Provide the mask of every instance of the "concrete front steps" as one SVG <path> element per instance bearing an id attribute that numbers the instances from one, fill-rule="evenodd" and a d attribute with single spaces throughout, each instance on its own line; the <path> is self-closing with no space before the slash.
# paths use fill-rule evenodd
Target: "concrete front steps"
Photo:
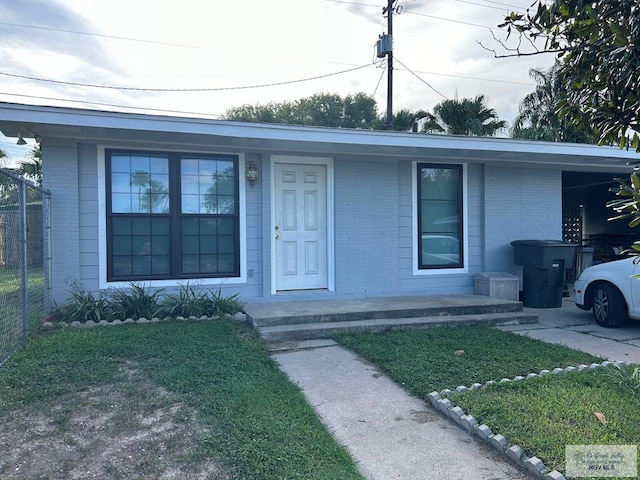
<path id="1" fill-rule="evenodd" d="M 524 313 L 520 302 L 473 295 L 439 295 L 437 296 L 383 297 L 333 300 L 294 301 L 271 303 L 259 303 L 246 306 L 247 320 L 256 328 L 263 339 L 274 342 L 305 340 L 328 338 L 337 333 L 370 331 L 377 332 L 410 328 L 426 328 L 442 326 L 485 325 L 496 326 L 537 323 L 539 317 L 535 314 Z"/>

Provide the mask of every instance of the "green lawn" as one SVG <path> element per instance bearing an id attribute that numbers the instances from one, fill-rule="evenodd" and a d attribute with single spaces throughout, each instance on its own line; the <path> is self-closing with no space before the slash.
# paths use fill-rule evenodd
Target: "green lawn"
<path id="1" fill-rule="evenodd" d="M 601 368 L 592 371 L 543 376 L 536 379 L 497 385 L 449 397 L 452 403 L 502 435 L 512 444 L 519 444 L 529 456 L 537 455 L 548 468 L 564 471 L 564 453 L 566 444 L 640 444 L 640 399 L 632 390 L 620 387 L 610 369 Z M 486 327 L 444 328 L 378 334 L 340 335 L 338 341 L 377 365 L 411 393 L 425 399 L 430 392 L 506 378 L 562 367 L 599 362 L 603 359 L 565 347 Z M 593 412 L 603 413 L 607 419 L 607 426 L 600 422 Z"/>
<path id="2" fill-rule="evenodd" d="M 15 267 L 0 266 L 0 361 L 12 353 L 22 342 L 22 332 L 23 328 L 22 315 L 21 283 L 20 270 Z M 27 271 L 28 305 L 29 318 L 28 325 L 29 331 L 33 331 L 40 322 L 45 314 L 44 295 L 44 275 L 43 268 L 29 267 Z"/>
<path id="3" fill-rule="evenodd" d="M 257 340 L 253 331 L 233 321 L 212 322 L 171 322 L 147 325 L 133 325 L 87 329 L 67 328 L 36 336 L 0 370 L 0 423 L 35 414 L 56 417 L 59 411 L 69 409 L 69 395 L 75 391 L 82 400 L 92 392 L 118 389 L 124 372 L 133 364 L 153 386 L 169 391 L 173 400 L 164 409 L 183 404 L 193 411 L 200 432 L 189 452 L 180 452 L 181 461 L 196 464 L 212 459 L 223 465 L 227 475 L 213 478 L 279 479 L 287 478 L 361 479 L 353 462 L 344 449 L 336 444 L 296 386 L 292 385 L 269 356 L 264 344 Z M 106 478 L 153 478 L 159 475 L 158 466 L 147 465 L 147 459 L 138 463 L 137 470 Z M 147 400 L 137 395 L 130 395 L 129 408 Z M 91 406 L 109 407 L 110 401 L 91 400 Z M 7 467 L 0 464 L 0 474 L 8 472 Z"/>

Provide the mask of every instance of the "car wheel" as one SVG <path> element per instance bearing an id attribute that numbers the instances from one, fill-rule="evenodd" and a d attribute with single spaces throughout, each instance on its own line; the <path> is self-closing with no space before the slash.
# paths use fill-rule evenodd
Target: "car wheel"
<path id="1" fill-rule="evenodd" d="M 623 296 L 617 288 L 609 284 L 602 283 L 594 286 L 593 297 L 593 305 L 592 309 L 595 320 L 598 324 L 604 327 L 618 327 L 623 325 L 627 320 L 627 312 L 626 303 Z"/>

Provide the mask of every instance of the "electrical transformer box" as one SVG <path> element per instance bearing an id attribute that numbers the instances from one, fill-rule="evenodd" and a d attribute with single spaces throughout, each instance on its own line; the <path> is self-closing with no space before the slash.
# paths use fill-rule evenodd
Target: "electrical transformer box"
<path id="1" fill-rule="evenodd" d="M 382 34 L 376 44 L 377 50 L 377 58 L 381 58 L 392 52 L 392 36 L 387 34 L 383 35 Z"/>

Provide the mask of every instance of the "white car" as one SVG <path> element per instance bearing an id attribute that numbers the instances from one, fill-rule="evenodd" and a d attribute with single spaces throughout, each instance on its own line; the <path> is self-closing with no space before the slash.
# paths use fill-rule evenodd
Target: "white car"
<path id="1" fill-rule="evenodd" d="M 605 327 L 617 327 L 622 325 L 629 319 L 640 320 L 640 279 L 633 276 L 640 273 L 640 265 L 636 256 L 620 260 L 599 264 L 586 268 L 574 283 L 575 297 L 575 302 L 578 307 L 584 310 L 592 310 L 595 319 L 598 324 Z"/>

